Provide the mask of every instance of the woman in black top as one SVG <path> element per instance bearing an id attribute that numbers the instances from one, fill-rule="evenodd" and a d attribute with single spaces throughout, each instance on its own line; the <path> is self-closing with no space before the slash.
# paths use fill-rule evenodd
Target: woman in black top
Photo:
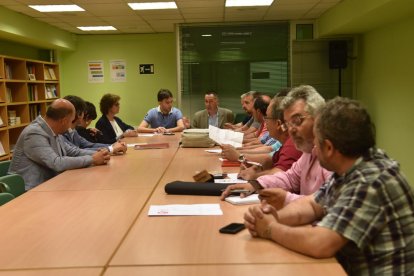
<path id="1" fill-rule="evenodd" d="M 100 102 L 100 109 L 102 113 L 101 117 L 96 124 L 96 128 L 102 132 L 102 143 L 106 143 L 110 144 L 114 142 L 123 137 L 130 137 L 137 136 L 136 130 L 131 126 L 125 123 L 119 118 L 115 116 L 119 111 L 120 107 L 119 106 L 120 97 L 117 95 L 109 94 L 105 94 L 102 98 Z"/>

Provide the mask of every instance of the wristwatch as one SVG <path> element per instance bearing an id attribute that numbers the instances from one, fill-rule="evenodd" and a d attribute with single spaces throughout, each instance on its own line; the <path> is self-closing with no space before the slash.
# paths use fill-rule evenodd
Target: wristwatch
<path id="1" fill-rule="evenodd" d="M 246 158 L 245 158 L 244 154 L 240 154 L 238 158 L 238 160 L 241 164 L 242 163 L 246 162 Z"/>

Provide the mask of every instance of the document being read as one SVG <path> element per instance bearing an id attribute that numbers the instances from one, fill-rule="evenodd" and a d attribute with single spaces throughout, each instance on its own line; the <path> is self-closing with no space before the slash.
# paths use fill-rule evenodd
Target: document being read
<path id="1" fill-rule="evenodd" d="M 219 204 L 192 204 L 186 205 L 176 204 L 174 205 L 151 205 L 149 209 L 148 216 L 202 216 L 219 215 L 223 215 L 222 211 Z"/>
<path id="2" fill-rule="evenodd" d="M 242 146 L 243 138 L 244 134 L 240 132 L 236 132 L 231 130 L 225 129 L 221 129 L 210 125 L 209 128 L 209 138 L 215 141 L 216 143 L 221 144 L 228 144 L 233 146 L 237 148 Z"/>

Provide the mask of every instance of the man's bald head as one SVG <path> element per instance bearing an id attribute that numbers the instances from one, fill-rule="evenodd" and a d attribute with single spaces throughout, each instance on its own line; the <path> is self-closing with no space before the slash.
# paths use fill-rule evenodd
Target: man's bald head
<path id="1" fill-rule="evenodd" d="M 49 107 L 48 108 L 45 116 L 55 121 L 57 121 L 75 113 L 75 109 L 72 103 L 65 99 L 58 99 L 54 101 L 53 101 Z"/>

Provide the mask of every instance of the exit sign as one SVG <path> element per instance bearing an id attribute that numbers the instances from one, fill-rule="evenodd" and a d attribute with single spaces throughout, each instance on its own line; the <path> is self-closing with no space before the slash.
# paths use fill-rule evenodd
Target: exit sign
<path id="1" fill-rule="evenodd" d="M 154 74 L 154 64 L 140 64 L 139 67 L 139 73 L 142 74 Z"/>

